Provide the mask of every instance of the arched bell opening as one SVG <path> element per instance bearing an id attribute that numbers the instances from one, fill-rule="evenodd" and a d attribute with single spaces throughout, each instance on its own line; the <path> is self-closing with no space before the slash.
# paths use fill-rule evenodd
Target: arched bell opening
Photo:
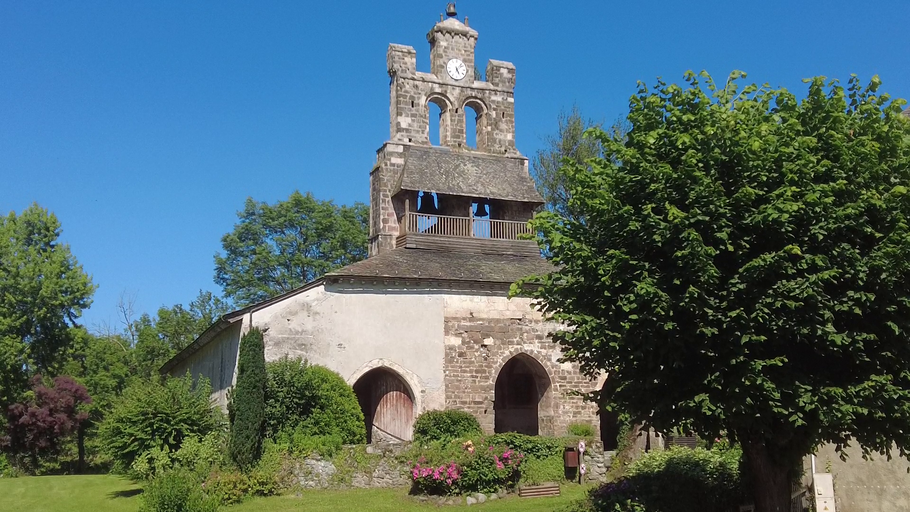
<path id="1" fill-rule="evenodd" d="M 451 141 L 451 116 L 452 108 L 451 103 L 448 98 L 440 94 L 431 94 L 427 99 L 427 139 L 431 145 L 440 146 L 449 146 Z"/>
<path id="2" fill-rule="evenodd" d="M 364 415 L 368 443 L 381 442 L 402 442 L 411 441 L 413 437 L 414 409 L 413 393 L 398 373 L 388 368 L 375 368 L 359 378 L 353 387 Z"/>
<path id="3" fill-rule="evenodd" d="M 543 366 L 531 356 L 524 354 L 518 354 L 509 360 L 501 369 L 495 383 L 494 422 L 495 433 L 515 432 L 531 435 L 540 434 L 542 420 L 547 419 L 552 420 L 551 380 Z"/>
<path id="4" fill-rule="evenodd" d="M 463 106 L 465 133 L 465 145 L 470 148 L 483 151 L 487 150 L 485 139 L 488 130 L 487 125 L 488 113 L 488 109 L 484 102 L 477 98 L 470 98 L 465 102 Z"/>

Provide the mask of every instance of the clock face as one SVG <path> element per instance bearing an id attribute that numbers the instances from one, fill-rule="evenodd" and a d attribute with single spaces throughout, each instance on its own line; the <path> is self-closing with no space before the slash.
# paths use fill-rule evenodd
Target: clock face
<path id="1" fill-rule="evenodd" d="M 457 59 L 451 59 L 447 64 L 446 69 L 450 77 L 456 80 L 461 80 L 466 76 L 467 72 L 467 67 L 461 60 Z"/>

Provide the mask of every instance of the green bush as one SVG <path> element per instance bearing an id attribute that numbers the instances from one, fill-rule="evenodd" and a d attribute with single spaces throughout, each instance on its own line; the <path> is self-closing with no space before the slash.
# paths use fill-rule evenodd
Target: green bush
<path id="1" fill-rule="evenodd" d="M 562 455 L 559 455 L 552 455 L 545 458 L 540 458 L 526 457 L 521 466 L 521 484 L 536 485 L 548 482 L 558 482 L 566 480 L 564 462 Z"/>
<path id="2" fill-rule="evenodd" d="M 616 481 L 604 485 L 592 492 L 590 498 L 594 510 L 601 512 L 653 511 L 668 512 L 725 512 L 743 503 L 747 496 L 739 471 L 741 453 L 739 449 L 694 450 L 678 447 L 669 450 L 651 452 L 630 464 L 626 476 Z"/>
<path id="3" fill-rule="evenodd" d="M 501 433 L 489 437 L 486 443 L 507 446 L 524 455 L 525 459 L 521 467 L 521 483 L 532 484 L 566 480 L 563 453 L 566 446 L 577 446 L 578 438 L 557 438 L 541 436 L 533 436 L 517 433 Z"/>
<path id="4" fill-rule="evenodd" d="M 366 430 L 362 411 L 353 390 L 340 375 L 324 367 L 309 364 L 299 359 L 286 358 L 267 364 L 266 407 L 266 433 L 273 438 L 292 436 L 297 438 L 318 437 L 339 438 L 342 444 L 357 444 L 366 442 Z"/>
<path id="5" fill-rule="evenodd" d="M 457 410 L 449 410 L 437 411 L 428 411 L 420 415 L 414 423 L 414 439 L 419 442 L 440 441 L 445 442 L 453 439 L 466 438 L 474 436 L 481 436 L 483 433 L 478 421 L 474 416 L 466 412 Z"/>
<path id="6" fill-rule="evenodd" d="M 270 496 L 278 494 L 282 488 L 286 488 L 295 483 L 293 479 L 293 474 L 288 471 L 286 452 L 281 449 L 266 439 L 263 449 L 263 453 L 257 465 L 248 475 L 248 496 Z"/>
<path id="7" fill-rule="evenodd" d="M 215 431 L 202 438 L 196 437 L 188 438 L 179 449 L 173 455 L 176 464 L 191 471 L 196 475 L 205 476 L 213 470 L 227 466 L 227 439 L 224 431 Z"/>
<path id="8" fill-rule="evenodd" d="M 170 452 L 178 450 L 186 439 L 193 437 L 203 437 L 212 432 L 223 429 L 224 419 L 220 411 L 213 407 L 210 397 L 210 388 L 207 381 L 201 380 L 194 386 L 192 377 L 188 375 L 181 378 L 166 378 L 163 382 L 157 379 L 139 381 L 126 388 L 123 394 L 115 403 L 99 427 L 98 434 L 103 449 L 114 463 L 115 469 L 127 471 L 139 456 L 156 448 Z"/>
<path id="9" fill-rule="evenodd" d="M 214 512 L 218 510 L 218 498 L 203 493 L 199 480 L 189 472 L 181 469 L 174 469 L 163 473 L 155 477 L 145 488 L 141 498 L 140 512 Z"/>
<path id="10" fill-rule="evenodd" d="M 256 466 L 247 472 L 215 470 L 210 472 L 205 479 L 204 488 L 207 494 L 215 498 L 223 505 L 231 505 L 239 503 L 252 496 L 269 496 L 277 494 L 284 484 L 282 472 L 284 468 L 283 449 L 266 439 L 264 443 L 262 456 Z"/>
<path id="11" fill-rule="evenodd" d="M 132 476 L 138 479 L 150 479 L 165 472 L 178 467 L 188 471 L 201 478 L 224 465 L 226 454 L 226 440 L 223 432 L 215 431 L 200 439 L 195 436 L 185 439 L 181 447 L 173 453 L 166 447 L 157 447 L 140 455 L 135 459 L 130 468 Z"/>
<path id="12" fill-rule="evenodd" d="M 250 488 L 249 479 L 242 473 L 236 471 L 228 472 L 215 471 L 211 473 L 205 481 L 204 487 L 207 493 L 223 505 L 231 505 L 241 503 L 250 494 Z"/>
<path id="13" fill-rule="evenodd" d="M 575 436 L 579 437 L 590 438 L 595 437 L 595 431 L 594 427 L 590 424 L 582 423 L 577 423 L 575 424 L 570 424 L 568 427 L 568 434 L 571 436 Z"/>
<path id="14" fill-rule="evenodd" d="M 495 434 L 487 439 L 487 444 L 499 445 L 503 445 L 513 449 L 521 453 L 526 457 L 538 459 L 545 459 L 552 456 L 562 457 L 564 449 L 567 445 L 564 439 L 540 436 L 533 436 L 517 433 L 502 433 L 500 434 Z"/>
<path id="15" fill-rule="evenodd" d="M 0 478 L 12 478 L 17 477 L 21 474 L 15 467 L 10 464 L 5 453 L 0 453 Z"/>
<path id="16" fill-rule="evenodd" d="M 262 444 L 265 431 L 266 405 L 265 401 L 267 376 L 264 355 L 264 344 L 262 331 L 254 327 L 242 337 L 239 348 L 237 382 L 232 394 L 230 414 L 231 424 L 228 448 L 232 460 L 243 470 L 248 470 L 254 466 L 261 456 Z"/>
<path id="17" fill-rule="evenodd" d="M 338 434 L 317 436 L 311 435 L 304 429 L 299 428 L 291 432 L 283 431 L 274 439 L 277 443 L 285 446 L 288 453 L 298 457 L 305 457 L 314 454 L 318 454 L 324 457 L 330 458 L 336 455 L 344 444 L 342 439 Z"/>

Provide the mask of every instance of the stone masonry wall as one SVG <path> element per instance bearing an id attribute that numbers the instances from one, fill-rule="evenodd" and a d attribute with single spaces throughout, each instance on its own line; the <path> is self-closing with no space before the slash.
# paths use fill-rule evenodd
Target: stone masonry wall
<path id="1" fill-rule="evenodd" d="M 446 408 L 468 411 L 477 417 L 485 431 L 491 434 L 494 430 L 495 420 L 494 404 L 496 380 L 500 371 L 509 360 L 520 354 L 531 357 L 542 367 L 550 381 L 549 389 L 538 406 L 540 435 L 564 436 L 570 423 L 588 423 L 599 429 L 599 421 L 594 404 L 587 403 L 574 393 L 593 391 L 597 385 L 582 375 L 575 364 L 558 362 L 562 351 L 547 337 L 556 325 L 544 321 L 539 313 L 533 310 L 528 299 L 490 296 L 450 296 L 446 298 L 444 325 L 445 339 L 445 356 L 444 369 Z"/>
<path id="2" fill-rule="evenodd" d="M 515 82 L 515 67 L 511 63 L 492 60 L 487 65 L 487 81 L 473 80 L 474 51 L 472 39 L 468 36 L 444 30 L 432 32 L 431 51 L 432 71 L 428 73 L 416 71 L 416 52 L 412 47 L 391 44 L 387 56 L 388 71 L 392 79 L 390 95 L 390 141 L 395 142 L 429 145 L 429 103 L 433 102 L 441 108 L 440 129 L 441 145 L 458 149 L 468 149 L 465 138 L 467 122 L 474 121 L 466 119 L 465 106 L 471 107 L 477 114 L 477 150 L 489 154 L 518 156 L 515 146 L 514 90 Z M 460 58 L 468 68 L 468 76 L 459 81 L 452 80 L 444 69 L 449 58 Z"/>

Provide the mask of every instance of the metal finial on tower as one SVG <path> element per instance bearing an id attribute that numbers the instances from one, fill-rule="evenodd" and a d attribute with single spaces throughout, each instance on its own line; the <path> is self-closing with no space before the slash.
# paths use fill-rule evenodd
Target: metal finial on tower
<path id="1" fill-rule="evenodd" d="M 446 15 L 451 18 L 452 17 L 456 17 L 457 15 L 456 4 L 455 2 L 451 2 L 447 4 L 446 13 Z"/>

